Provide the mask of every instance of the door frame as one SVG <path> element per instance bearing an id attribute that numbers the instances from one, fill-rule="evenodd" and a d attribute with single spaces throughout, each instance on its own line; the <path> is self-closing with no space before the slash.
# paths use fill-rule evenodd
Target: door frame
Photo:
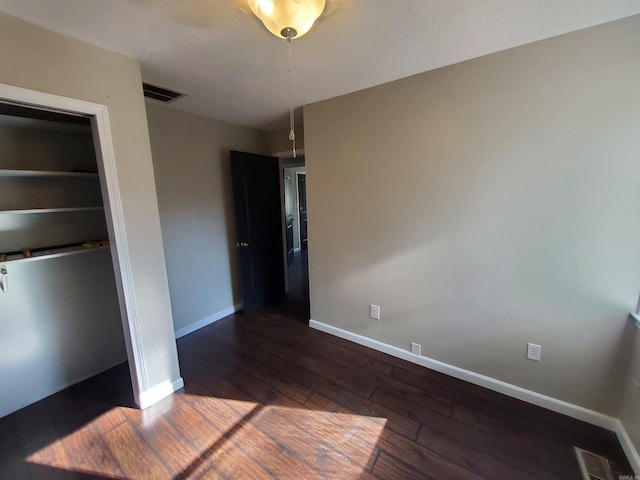
<path id="1" fill-rule="evenodd" d="M 299 177 L 300 175 L 304 175 L 306 180 L 307 171 L 306 173 L 306 167 L 304 172 L 296 172 L 296 186 L 297 192 L 296 199 L 297 215 L 298 219 L 297 232 L 299 244 L 299 248 L 298 251 L 302 251 L 301 226 L 302 223 L 300 219 L 299 200 L 300 191 L 299 184 L 300 186 Z M 307 240 L 308 238 L 308 209 L 307 211 Z M 305 201 L 306 199 L 306 189 L 305 191 Z M 306 166 L 306 160 L 305 162 L 305 168 Z"/>
<path id="2" fill-rule="evenodd" d="M 140 333 L 140 323 L 137 313 L 131 262 L 126 235 L 120 188 L 117 176 L 116 164 L 107 106 L 94 103 L 0 83 L 0 99 L 10 102 L 41 109 L 46 109 L 68 114 L 78 114 L 90 117 L 105 213 L 111 249 L 111 254 L 114 271 L 134 398 L 137 405 L 143 409 L 155 402 L 155 396 L 149 394 L 146 378 L 145 360 Z"/>

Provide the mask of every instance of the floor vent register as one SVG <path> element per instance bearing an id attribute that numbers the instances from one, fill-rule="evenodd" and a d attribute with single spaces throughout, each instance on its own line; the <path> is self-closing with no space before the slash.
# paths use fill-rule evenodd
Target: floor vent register
<path id="1" fill-rule="evenodd" d="M 575 446 L 574 448 L 582 475 L 584 480 L 614 480 L 611 468 L 608 460 L 604 457 Z"/>

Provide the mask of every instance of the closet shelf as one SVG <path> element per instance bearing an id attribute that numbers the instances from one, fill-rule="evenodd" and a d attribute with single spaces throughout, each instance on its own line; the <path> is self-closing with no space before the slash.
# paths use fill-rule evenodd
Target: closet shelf
<path id="1" fill-rule="evenodd" d="M 32 257 L 25 258 L 21 254 L 11 255 L 4 261 L 0 262 L 0 264 L 4 265 L 28 262 L 44 260 L 91 252 L 101 250 L 105 250 L 109 249 L 109 246 L 104 246 L 89 248 L 87 248 L 80 245 L 78 246 L 74 246 L 34 252 Z"/>
<path id="2" fill-rule="evenodd" d="M 94 211 L 103 210 L 103 207 L 74 207 L 52 208 L 21 209 L 15 210 L 0 210 L 0 214 L 41 214 L 56 213 L 73 212 L 90 211 Z"/>
<path id="3" fill-rule="evenodd" d="M 84 172 L 49 171 L 40 170 L 0 169 L 0 177 L 64 177 L 87 178 L 98 178 L 98 173 Z"/>

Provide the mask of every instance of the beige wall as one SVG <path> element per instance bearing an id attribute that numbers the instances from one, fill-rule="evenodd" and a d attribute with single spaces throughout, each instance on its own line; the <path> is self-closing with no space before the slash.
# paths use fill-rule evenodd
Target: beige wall
<path id="1" fill-rule="evenodd" d="M 414 342 L 422 344 L 423 355 L 606 414 L 618 416 L 627 358 L 628 312 L 635 307 L 640 287 L 640 170 L 638 166 L 640 111 L 640 16 L 630 18 L 495 54 L 305 107 L 305 142 L 309 207 L 311 315 L 314 319 L 403 348 Z M 542 362 L 525 360 L 526 342 L 542 344 Z M 369 303 L 382 305 L 382 320 L 377 322 L 368 318 Z"/>
<path id="2" fill-rule="evenodd" d="M 147 111 L 160 213 L 175 326 L 177 331 L 232 307 L 241 301 L 230 178 L 229 150 L 263 153 L 267 151 L 267 133 L 214 120 L 147 102 Z"/>
<path id="3" fill-rule="evenodd" d="M 139 64 L 134 60 L 90 45 L 33 25 L 4 14 L 0 14 L 0 83 L 107 105 L 124 217 L 123 226 L 126 233 L 126 246 L 131 259 L 131 277 L 135 301 L 127 306 L 138 318 L 138 325 L 134 333 L 125 324 L 125 334 L 131 352 L 131 338 L 135 339 L 146 368 L 137 364 L 134 379 L 139 386 L 138 393 L 166 383 L 179 381 L 180 375 L 178 366 L 157 202 Z"/>

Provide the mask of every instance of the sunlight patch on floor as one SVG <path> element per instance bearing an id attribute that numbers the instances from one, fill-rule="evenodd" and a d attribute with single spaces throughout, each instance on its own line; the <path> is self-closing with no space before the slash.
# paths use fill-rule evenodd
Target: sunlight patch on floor
<path id="1" fill-rule="evenodd" d="M 25 459 L 28 463 L 76 472 L 100 475 L 106 478 L 185 478 L 211 470 L 208 476 L 214 478 L 218 475 L 271 475 L 301 478 L 329 477 L 357 478 L 371 466 L 377 452 L 377 442 L 388 421 L 384 418 L 365 416 L 313 408 L 267 405 L 242 400 L 183 394 L 174 396 L 144 411 L 123 407 L 115 407 L 73 432 L 39 449 Z"/>

